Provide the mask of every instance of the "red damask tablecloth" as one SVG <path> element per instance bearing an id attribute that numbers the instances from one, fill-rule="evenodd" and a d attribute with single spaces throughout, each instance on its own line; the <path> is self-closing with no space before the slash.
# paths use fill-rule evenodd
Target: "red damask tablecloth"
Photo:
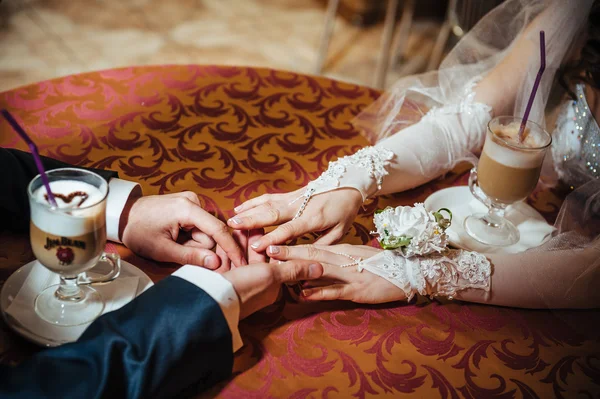
<path id="1" fill-rule="evenodd" d="M 38 142 L 41 153 L 73 164 L 118 170 L 122 178 L 140 181 L 146 195 L 191 190 L 199 195 L 204 207 L 225 219 L 232 215 L 231 209 L 247 199 L 268 192 L 285 192 L 303 186 L 325 169 L 329 161 L 356 151 L 369 143 L 349 121 L 381 94 L 375 90 L 322 78 L 265 69 L 205 66 L 159 66 L 122 69 L 76 75 L 26 86 L 0 94 L 0 106 L 12 111 Z M 233 377 L 200 396 L 230 398 L 280 398 L 410 397 L 474 398 L 598 397 L 600 393 L 600 356 L 599 311 L 536 311 L 421 299 L 415 304 L 393 303 L 374 307 L 348 303 L 298 304 L 285 297 L 279 304 L 240 323 L 245 346 L 236 354 Z M 367 243 L 374 210 L 388 205 L 411 204 L 444 187 L 465 183 L 464 168 L 418 189 L 369 202 L 344 240 L 351 243 Z M 0 283 L 32 257 L 27 238 L 0 232 Z M 0 362 L 17 362 L 37 349 L 0 325 Z M 120 254 L 158 281 L 176 268 L 143 260 L 119 245 Z M 529 201 L 550 220 L 561 202 L 552 192 L 537 192 Z M 0 146 L 27 149 L 3 120 L 0 124 Z"/>

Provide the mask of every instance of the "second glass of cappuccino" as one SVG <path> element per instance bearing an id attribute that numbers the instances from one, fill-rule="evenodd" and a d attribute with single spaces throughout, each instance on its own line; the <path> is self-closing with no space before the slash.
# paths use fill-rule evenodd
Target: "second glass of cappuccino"
<path id="1" fill-rule="evenodd" d="M 527 198 L 535 188 L 539 179 L 545 154 L 551 143 L 551 136 L 539 125 L 528 120 L 521 140 L 518 135 L 522 119 L 510 116 L 494 117 L 489 123 L 485 142 L 478 166 L 472 169 L 469 181 L 470 190 L 475 197 L 488 207 L 488 213 L 472 215 L 466 218 L 464 224 L 465 229 L 471 237 L 484 244 L 495 246 L 507 246 L 517 243 L 520 238 L 519 230 L 509 221 L 504 218 L 504 213 L 507 206 Z"/>
<path id="2" fill-rule="evenodd" d="M 89 285 L 96 283 L 104 283 L 114 280 L 120 273 L 120 257 L 116 254 L 107 254 L 103 252 L 106 244 L 106 201 L 108 193 L 108 184 L 102 177 L 90 171 L 72 168 L 65 168 L 47 171 L 50 187 L 58 206 L 54 206 L 49 202 L 47 192 L 40 175 L 36 176 L 27 187 L 31 214 L 30 231 L 31 246 L 38 261 L 48 269 L 60 275 L 60 284 L 48 287 L 38 295 L 35 301 L 35 311 L 44 320 L 55 325 L 72 326 L 89 323 L 99 316 L 104 309 L 104 301 L 101 295 Z M 100 262 L 107 262 L 111 267 L 110 273 L 95 279 L 89 278 L 86 272 L 95 267 Z"/>

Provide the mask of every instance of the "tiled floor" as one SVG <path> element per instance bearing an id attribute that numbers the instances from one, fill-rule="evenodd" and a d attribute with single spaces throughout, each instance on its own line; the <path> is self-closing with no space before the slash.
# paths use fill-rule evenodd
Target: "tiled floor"
<path id="1" fill-rule="evenodd" d="M 0 0 L 0 91 L 33 82 L 74 73 L 124 66 L 173 63 L 245 65 L 264 66 L 307 73 L 314 73 L 320 37 L 324 26 L 325 3 L 317 0 Z M 326 76 L 368 85 L 373 84 L 382 31 L 382 24 L 367 28 L 356 27 L 338 16 L 324 71 Z M 408 62 L 393 68 L 388 76 L 388 84 L 405 74 L 421 71 L 425 66 L 440 24 L 433 21 L 416 20 L 406 49 Z"/>

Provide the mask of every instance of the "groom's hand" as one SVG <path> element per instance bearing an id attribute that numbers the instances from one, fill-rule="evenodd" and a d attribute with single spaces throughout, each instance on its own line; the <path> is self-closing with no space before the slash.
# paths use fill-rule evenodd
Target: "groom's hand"
<path id="1" fill-rule="evenodd" d="M 121 238 L 123 243 L 135 253 L 158 261 L 197 265 L 216 270 L 221 264 L 221 258 L 210 250 L 216 242 L 236 266 L 242 266 L 247 264 L 241 249 L 231 235 L 225 224 L 207 212 L 203 210 L 196 194 L 188 191 L 174 194 L 149 196 L 132 199 L 127 205 L 121 222 L 123 226 Z"/>
<path id="2" fill-rule="evenodd" d="M 272 304 L 276 301 L 282 284 L 300 281 L 318 279 L 323 273 L 323 268 L 321 264 L 313 261 L 303 261 L 296 260 L 278 264 L 271 264 L 265 263 L 251 264 L 245 267 L 235 268 L 222 274 L 224 278 L 230 281 L 234 288 L 239 298 L 240 304 L 240 320 L 263 308 Z"/>

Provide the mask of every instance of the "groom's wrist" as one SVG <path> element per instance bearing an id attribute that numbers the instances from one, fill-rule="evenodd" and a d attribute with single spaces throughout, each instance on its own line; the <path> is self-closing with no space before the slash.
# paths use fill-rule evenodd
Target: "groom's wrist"
<path id="1" fill-rule="evenodd" d="M 129 211 L 135 200 L 142 196 L 141 186 L 137 183 L 112 177 L 109 182 L 109 193 L 107 198 L 106 213 L 106 218 L 107 238 L 112 241 L 117 242 L 121 242 L 122 234 L 127 222 Z"/>

